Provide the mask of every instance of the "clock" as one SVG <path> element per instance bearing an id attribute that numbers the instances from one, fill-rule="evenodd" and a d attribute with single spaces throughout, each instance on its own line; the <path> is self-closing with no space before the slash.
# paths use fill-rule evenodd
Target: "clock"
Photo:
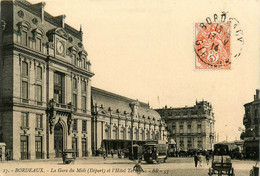
<path id="1" fill-rule="evenodd" d="M 63 55 L 64 51 L 64 43 L 62 43 L 62 42 L 58 40 L 56 46 L 56 50 L 58 54 Z"/>

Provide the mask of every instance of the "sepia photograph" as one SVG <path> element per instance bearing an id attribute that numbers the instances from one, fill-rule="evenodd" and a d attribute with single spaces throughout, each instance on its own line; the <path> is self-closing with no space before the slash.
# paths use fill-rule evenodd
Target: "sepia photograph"
<path id="1" fill-rule="evenodd" d="M 260 97 L 260 0 L 252 0 L 120 0 L 0 0 L 0 176 L 43 176 L 47 175 L 60 176 L 66 175 L 85 176 L 113 175 L 176 176 L 259 176 Z"/>

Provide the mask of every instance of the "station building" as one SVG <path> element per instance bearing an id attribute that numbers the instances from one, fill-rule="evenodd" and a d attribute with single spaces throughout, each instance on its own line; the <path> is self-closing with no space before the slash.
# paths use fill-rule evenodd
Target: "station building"
<path id="1" fill-rule="evenodd" d="M 77 157 L 85 157 L 96 153 L 97 149 L 104 147 L 108 149 L 127 148 L 131 137 L 137 143 L 146 139 L 155 138 L 164 138 L 166 131 L 158 113 L 151 109 L 147 104 L 96 88 L 91 88 L 91 78 L 95 75 L 91 70 L 91 64 L 83 44 L 82 37 L 83 33 L 81 28 L 77 30 L 65 23 L 65 15 L 55 17 L 44 11 L 45 3 L 32 4 L 24 0 L 15 0 L 11 1 L 1 1 L 0 52 L 0 142 L 10 154 L 11 159 L 17 160 L 42 159 L 61 157 L 61 152 L 65 149 L 74 149 L 77 153 Z"/>
<path id="2" fill-rule="evenodd" d="M 91 88 L 92 100 L 92 104 L 93 126 L 92 133 L 93 151 L 104 147 L 106 151 L 122 149 L 124 150 L 128 150 L 132 139 L 134 144 L 142 145 L 147 139 L 167 140 L 167 132 L 165 128 L 165 124 L 158 113 L 154 110 L 150 108 L 149 104 L 141 102 L 137 100 L 132 99 L 109 92 L 93 87 Z"/>
<path id="3" fill-rule="evenodd" d="M 213 149 L 213 145 L 215 142 L 215 136 L 214 127 L 215 121 L 211 103 L 204 101 L 196 101 L 195 105 L 191 107 L 169 108 L 166 106 L 161 109 L 155 109 L 160 115 L 167 125 L 168 141 L 173 139 L 176 143 L 177 151 L 181 151 L 198 150 L 209 150 Z"/>

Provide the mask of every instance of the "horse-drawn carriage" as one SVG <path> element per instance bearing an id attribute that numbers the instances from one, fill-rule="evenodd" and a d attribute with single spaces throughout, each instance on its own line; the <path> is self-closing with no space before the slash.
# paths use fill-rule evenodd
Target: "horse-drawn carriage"
<path id="1" fill-rule="evenodd" d="M 76 158 L 76 151 L 72 149 L 67 149 L 63 151 L 62 154 L 63 163 L 66 164 L 70 164 L 72 162 L 73 164 Z"/>
<path id="2" fill-rule="evenodd" d="M 212 166 L 213 167 L 209 168 L 209 173 L 208 173 L 210 176 L 214 174 L 218 174 L 219 176 L 223 174 L 229 175 L 230 176 L 234 176 L 234 170 L 232 166 L 231 159 L 229 151 L 228 145 L 224 144 L 215 144 L 214 147 L 213 157 L 212 162 Z"/>

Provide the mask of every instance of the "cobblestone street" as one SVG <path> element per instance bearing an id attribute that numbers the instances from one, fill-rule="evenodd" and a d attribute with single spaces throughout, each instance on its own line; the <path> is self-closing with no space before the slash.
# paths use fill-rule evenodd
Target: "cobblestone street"
<path id="1" fill-rule="evenodd" d="M 74 164 L 65 165 L 61 163 L 61 159 L 50 160 L 26 161 L 19 162 L 13 161 L 0 163 L 0 176 L 23 175 L 62 175 L 77 175 L 81 176 L 86 175 L 137 175 L 133 170 L 135 162 L 125 159 L 109 158 L 105 160 L 99 157 L 91 157 L 89 158 L 76 160 Z M 194 168 L 193 158 L 168 158 L 167 163 L 155 164 L 147 164 L 144 162 L 142 162 L 142 167 L 144 171 L 141 175 L 156 175 L 189 176 L 199 176 L 208 175 L 209 166 L 204 163 L 202 167 Z M 236 176 L 248 176 L 251 169 L 255 163 L 254 161 L 246 161 L 234 160 L 232 161 Z"/>

